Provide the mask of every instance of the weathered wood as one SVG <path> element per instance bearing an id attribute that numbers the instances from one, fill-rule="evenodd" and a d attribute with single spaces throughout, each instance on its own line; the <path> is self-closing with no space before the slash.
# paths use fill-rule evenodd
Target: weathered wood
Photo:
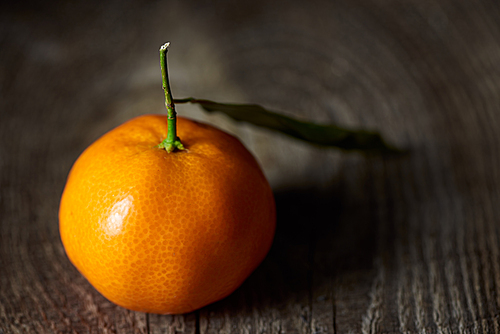
<path id="1" fill-rule="evenodd" d="M 43 2 L 25 6 L 14 2 L 0 11 L 0 333 L 500 333 L 500 100 L 500 3 L 491 0 L 325 1 L 241 1 L 225 4 L 195 1 L 146 3 L 132 0 L 115 2 L 81 1 L 69 3 Z M 275 190 L 278 212 L 278 227 L 275 241 L 267 259 L 233 295 L 188 315 L 164 316 L 127 311 L 109 302 L 90 286 L 67 259 L 59 239 L 57 209 L 67 173 L 80 152 L 101 134 L 135 115 L 164 112 L 158 65 L 157 47 L 168 39 L 173 42 L 169 58 L 172 89 L 176 97 L 193 96 L 227 102 L 254 102 L 293 115 L 321 122 L 333 121 L 348 126 L 380 129 L 391 142 L 411 149 L 407 156 L 393 158 L 325 150 L 234 122 L 219 115 L 206 115 L 193 106 L 178 106 L 179 113 L 210 122 L 239 136 L 256 155 Z"/>

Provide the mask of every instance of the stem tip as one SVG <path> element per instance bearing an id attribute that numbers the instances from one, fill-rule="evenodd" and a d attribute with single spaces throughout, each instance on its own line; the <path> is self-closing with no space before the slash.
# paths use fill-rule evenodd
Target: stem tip
<path id="1" fill-rule="evenodd" d="M 164 51 L 168 50 L 168 48 L 170 44 L 170 42 L 167 42 L 160 47 L 160 51 Z"/>

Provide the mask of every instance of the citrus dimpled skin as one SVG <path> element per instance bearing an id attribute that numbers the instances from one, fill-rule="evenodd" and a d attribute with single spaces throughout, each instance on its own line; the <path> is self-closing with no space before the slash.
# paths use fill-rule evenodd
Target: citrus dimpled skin
<path id="1" fill-rule="evenodd" d="M 104 135 L 84 151 L 72 167 L 61 199 L 59 215 L 61 239 L 69 259 L 97 290 L 114 303 L 132 310 L 164 314 L 177 314 L 189 312 L 221 299 L 233 292 L 243 282 L 265 257 L 273 240 L 275 228 L 275 205 L 271 188 L 254 158 L 237 139 L 213 127 L 183 118 L 177 117 L 177 132 L 187 150 L 171 153 L 156 147 L 166 136 L 166 116 L 146 115 L 131 120 Z"/>

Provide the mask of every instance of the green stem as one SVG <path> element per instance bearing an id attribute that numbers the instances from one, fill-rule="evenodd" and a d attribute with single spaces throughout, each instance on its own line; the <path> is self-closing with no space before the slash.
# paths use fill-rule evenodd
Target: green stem
<path id="1" fill-rule="evenodd" d="M 163 148 L 169 153 L 175 150 L 183 150 L 185 149 L 182 144 L 179 137 L 177 137 L 176 128 L 176 114 L 175 107 L 172 96 L 169 83 L 167 61 L 167 53 L 170 43 L 168 42 L 163 45 L 159 48 L 160 56 L 160 64 L 162 80 L 162 84 L 165 96 L 165 104 L 167 111 L 167 138 L 163 142 L 158 145 L 159 148 Z"/>

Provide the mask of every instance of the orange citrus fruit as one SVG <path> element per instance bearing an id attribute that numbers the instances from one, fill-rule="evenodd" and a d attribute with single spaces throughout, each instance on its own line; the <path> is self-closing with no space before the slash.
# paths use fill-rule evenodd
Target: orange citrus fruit
<path id="1" fill-rule="evenodd" d="M 275 204 L 271 189 L 255 159 L 236 138 L 213 127 L 183 118 L 177 117 L 177 132 L 187 150 L 170 153 L 156 146 L 167 136 L 166 116 L 146 115 L 131 120 L 104 135 L 83 152 L 71 170 L 61 199 L 59 216 L 61 238 L 69 259 L 97 290 L 114 303 L 132 310 L 164 314 L 177 314 L 189 312 L 221 299 L 233 292 L 243 282 L 265 257 L 271 245 L 275 229 Z"/>

